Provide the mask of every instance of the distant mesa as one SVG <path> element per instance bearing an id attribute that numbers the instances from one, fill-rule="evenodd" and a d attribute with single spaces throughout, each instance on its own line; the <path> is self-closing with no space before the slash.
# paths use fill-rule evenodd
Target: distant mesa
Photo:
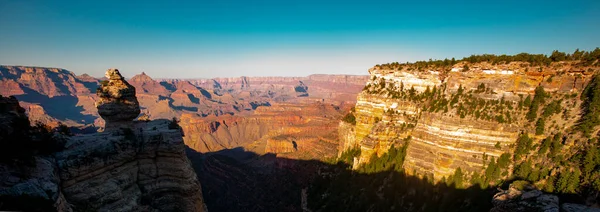
<path id="1" fill-rule="evenodd" d="M 106 81 L 103 81 L 97 91 L 97 96 L 100 98 L 96 101 L 96 105 L 99 115 L 106 121 L 105 130 L 118 129 L 124 127 L 128 127 L 132 122 L 140 113 L 140 109 L 138 101 L 135 95 L 136 89 L 124 79 L 117 69 L 109 69 L 104 76 L 110 80 Z"/>

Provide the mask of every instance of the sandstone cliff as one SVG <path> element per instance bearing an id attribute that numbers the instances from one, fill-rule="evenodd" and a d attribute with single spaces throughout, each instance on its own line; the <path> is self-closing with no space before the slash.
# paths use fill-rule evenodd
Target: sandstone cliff
<path id="1" fill-rule="evenodd" d="M 534 66 L 528 63 L 517 62 L 494 64 L 484 62 L 468 65 L 472 68 L 468 71 L 460 71 L 466 62 L 460 62 L 453 67 L 441 70 L 417 68 L 410 65 L 377 66 L 369 70 L 371 77 L 362 92 L 358 95 L 355 112 L 356 125 L 351 128 L 344 126 L 339 129 L 343 139 L 338 148 L 342 151 L 359 146 L 363 153 L 357 158 L 359 163 L 367 163 L 373 154 L 381 155 L 393 146 L 408 144 L 407 156 L 403 166 L 408 172 L 439 179 L 450 176 L 460 167 L 465 172 L 479 172 L 485 168 L 490 158 L 498 158 L 504 153 L 512 153 L 515 149 L 517 138 L 523 133 L 533 136 L 535 129 L 534 123 L 526 119 L 527 110 L 522 107 L 525 97 L 533 97 L 536 87 L 543 87 L 562 108 L 572 108 L 576 110 L 560 111 L 566 114 L 562 117 L 551 116 L 555 128 L 567 129 L 577 122 L 581 102 L 573 99 L 559 100 L 565 96 L 573 96 L 582 91 L 595 69 L 579 66 L 572 62 L 553 63 L 547 67 Z M 544 138 L 540 136 L 534 139 L 538 141 Z"/>

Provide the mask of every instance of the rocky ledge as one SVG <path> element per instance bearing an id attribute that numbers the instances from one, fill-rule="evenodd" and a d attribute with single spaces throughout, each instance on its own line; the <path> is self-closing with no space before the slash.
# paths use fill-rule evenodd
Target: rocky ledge
<path id="1" fill-rule="evenodd" d="M 185 146 L 179 129 L 171 129 L 169 120 L 156 120 L 155 121 L 134 123 L 132 130 L 106 132 L 93 135 L 74 136 L 67 144 L 65 150 L 56 154 L 57 166 L 61 181 L 61 188 L 67 200 L 77 206 L 102 211 L 158 210 L 163 211 L 205 211 L 200 185 L 194 172 L 185 154 Z"/>

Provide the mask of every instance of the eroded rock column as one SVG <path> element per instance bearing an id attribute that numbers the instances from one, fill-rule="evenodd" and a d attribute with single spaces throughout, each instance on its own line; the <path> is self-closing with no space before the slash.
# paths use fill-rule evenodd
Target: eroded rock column
<path id="1" fill-rule="evenodd" d="M 105 120 L 105 131 L 108 131 L 123 128 L 132 128 L 133 121 L 140 113 L 139 103 L 135 95 L 136 92 L 134 87 L 127 82 L 122 76 L 117 69 L 109 69 L 105 75 L 109 80 L 102 82 L 100 87 L 97 90 L 97 95 L 99 98 L 96 103 L 99 115 Z"/>

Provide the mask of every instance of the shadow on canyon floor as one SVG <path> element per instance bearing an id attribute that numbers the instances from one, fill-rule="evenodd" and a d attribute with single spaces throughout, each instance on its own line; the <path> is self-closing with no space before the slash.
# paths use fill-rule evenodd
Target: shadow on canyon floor
<path id="1" fill-rule="evenodd" d="M 40 104 L 49 116 L 56 118 L 60 120 L 65 120 L 69 119 L 82 124 L 86 124 L 93 123 L 97 117 L 87 114 L 82 114 L 84 111 L 83 107 L 77 105 L 79 100 L 76 96 L 66 95 L 59 96 L 49 97 L 29 88 L 22 87 L 26 94 L 20 95 L 14 95 L 21 101 Z"/>
<path id="2" fill-rule="evenodd" d="M 394 171 L 386 171 L 368 174 L 350 170 L 348 165 L 344 163 L 331 164 L 316 160 L 298 160 L 278 157 L 274 154 L 258 155 L 241 147 L 202 154 L 187 147 L 187 153 L 202 185 L 204 199 L 210 211 L 303 211 L 303 204 L 313 211 L 488 211 L 491 207 L 491 199 L 496 190 L 490 189 L 483 190 L 478 186 L 463 189 L 459 189 L 443 184 L 433 184 L 425 180 Z M 307 204 L 302 203 L 302 189 L 306 189 Z"/>

